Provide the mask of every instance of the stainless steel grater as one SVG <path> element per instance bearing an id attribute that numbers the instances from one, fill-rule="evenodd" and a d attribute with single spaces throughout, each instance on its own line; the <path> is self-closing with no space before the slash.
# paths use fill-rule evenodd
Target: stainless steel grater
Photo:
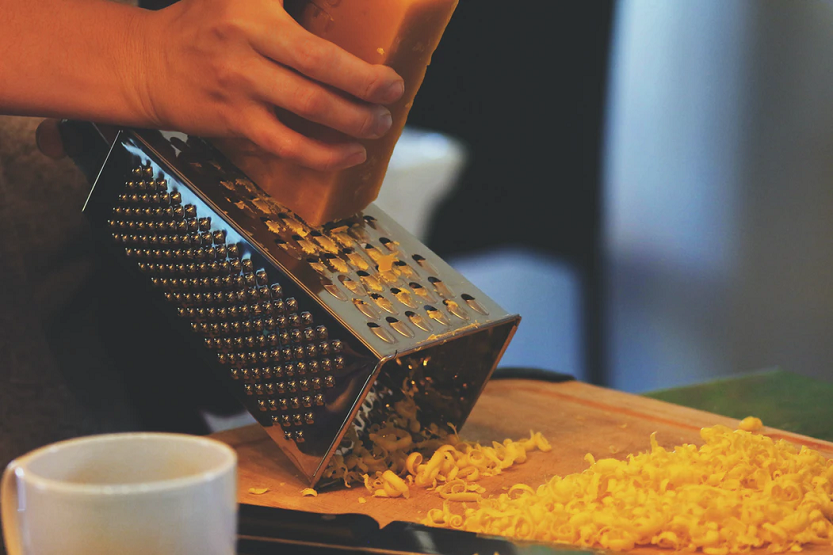
<path id="1" fill-rule="evenodd" d="M 96 235 L 138 279 L 136 287 L 146 290 L 182 333 L 183 343 L 201 356 L 313 485 L 317 484 L 351 425 L 362 431 L 371 415 L 387 411 L 406 381 L 418 408 L 420 422 L 461 428 L 514 333 L 521 317 L 506 312 L 374 205 L 351 218 L 312 229 L 253 183 L 206 141 L 185 134 L 142 130 L 120 130 L 113 140 L 102 167 L 79 155 L 74 158 L 95 182 L 84 208 Z M 64 122 L 65 130 L 78 123 Z"/>

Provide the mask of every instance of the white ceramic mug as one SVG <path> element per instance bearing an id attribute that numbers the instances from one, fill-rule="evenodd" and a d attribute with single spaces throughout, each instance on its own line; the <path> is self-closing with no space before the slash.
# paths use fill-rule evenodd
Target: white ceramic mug
<path id="1" fill-rule="evenodd" d="M 56 443 L 33 451 L 11 462 L 5 470 L 2 480 L 2 521 L 7 551 L 12 555 L 232 555 L 235 551 L 237 516 L 236 490 L 237 476 L 237 458 L 234 450 L 219 441 L 197 436 L 157 433 L 120 433 L 85 437 Z"/>

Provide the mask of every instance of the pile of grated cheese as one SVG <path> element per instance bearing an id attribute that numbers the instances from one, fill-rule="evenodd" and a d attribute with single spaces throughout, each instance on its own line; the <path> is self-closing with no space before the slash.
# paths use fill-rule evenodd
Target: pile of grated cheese
<path id="1" fill-rule="evenodd" d="M 535 489 L 525 484 L 516 484 L 503 494 L 483 498 L 486 489 L 476 482 L 525 462 L 530 450 L 551 451 L 551 446 L 540 433 L 530 432 L 530 438 L 487 445 L 463 440 L 433 425 L 421 426 L 414 401 L 407 395 L 384 422 L 372 426 L 364 441 L 353 430 L 348 435 L 349 453 L 333 457 L 327 477 L 342 479 L 346 486 L 362 482 L 374 498 L 409 498 L 413 487 L 428 489 L 443 499 L 442 508 L 429 511 L 424 524 L 515 538 L 621 550 L 649 546 L 719 555 L 766 547 L 770 552 L 800 551 L 804 544 L 833 545 L 833 463 L 814 450 L 753 433 L 763 428 L 759 418 L 745 418 L 734 431 L 722 425 L 701 429 L 702 447 L 685 444 L 670 451 L 660 447 L 652 434 L 650 452 L 629 455 L 625 460 L 585 458 L 590 466 L 584 472 L 555 477 Z"/>
<path id="2" fill-rule="evenodd" d="M 591 467 L 580 473 L 557 476 L 535 489 L 518 483 L 506 493 L 487 498 L 466 498 L 462 514 L 452 512 L 448 497 L 441 509 L 432 509 L 423 523 L 486 534 L 620 550 L 649 545 L 687 551 L 701 550 L 708 555 L 744 552 L 764 546 L 771 552 L 800 551 L 804 544 L 833 545 L 833 463 L 816 451 L 745 431 L 716 426 L 700 430 L 704 446 L 685 444 L 669 451 L 659 446 L 653 433 L 650 452 L 627 456 L 626 460 L 586 458 Z"/>

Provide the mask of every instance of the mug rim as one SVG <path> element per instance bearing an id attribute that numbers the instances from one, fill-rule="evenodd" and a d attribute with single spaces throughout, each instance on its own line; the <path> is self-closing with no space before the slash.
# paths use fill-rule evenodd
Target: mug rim
<path id="1" fill-rule="evenodd" d="M 35 449 L 11 461 L 8 465 L 6 471 L 13 471 L 17 479 L 22 479 L 40 489 L 47 489 L 68 494 L 123 495 L 149 494 L 176 490 L 213 481 L 236 467 L 237 461 L 237 453 L 232 447 L 216 439 L 188 434 L 161 432 L 118 432 L 77 437 L 52 443 Z M 44 477 L 27 468 L 29 464 L 42 457 L 77 444 L 100 443 L 128 439 L 151 439 L 184 442 L 203 445 L 223 453 L 223 460 L 209 470 L 181 477 L 163 479 L 146 482 L 102 484 L 76 483 Z"/>

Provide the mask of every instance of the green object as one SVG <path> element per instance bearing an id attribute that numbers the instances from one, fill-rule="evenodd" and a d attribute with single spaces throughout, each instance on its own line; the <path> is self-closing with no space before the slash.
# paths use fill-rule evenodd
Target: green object
<path id="1" fill-rule="evenodd" d="M 765 425 L 823 440 L 833 441 L 833 383 L 813 379 L 778 369 L 771 369 L 691 386 L 648 392 L 644 396 L 737 419 L 753 416 L 760 418 Z"/>

